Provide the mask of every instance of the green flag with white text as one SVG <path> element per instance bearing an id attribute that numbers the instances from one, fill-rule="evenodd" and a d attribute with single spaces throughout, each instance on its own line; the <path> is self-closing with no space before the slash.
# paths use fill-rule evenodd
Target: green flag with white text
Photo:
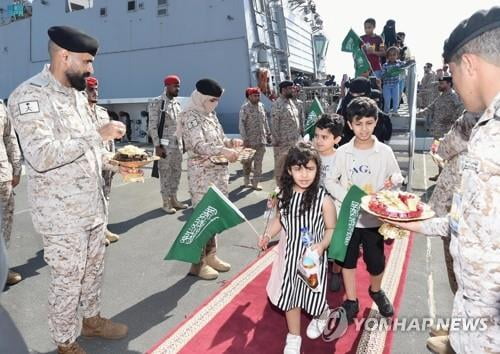
<path id="1" fill-rule="evenodd" d="M 342 43 L 341 50 L 345 52 L 349 52 L 353 53 L 356 49 L 360 48 L 362 41 L 358 35 L 351 29 L 350 29 L 348 33 L 344 39 Z"/>
<path id="2" fill-rule="evenodd" d="M 310 140 L 314 139 L 315 127 L 317 121 L 321 116 L 324 112 L 324 111 L 320 102 L 318 98 L 316 97 L 315 97 L 310 107 L 309 113 L 308 113 L 305 126 L 305 135 L 306 137 L 308 134 Z"/>
<path id="3" fill-rule="evenodd" d="M 346 252 L 355 227 L 357 223 L 361 204 L 361 198 L 367 194 L 364 191 L 355 185 L 353 185 L 347 193 L 342 203 L 335 228 L 328 251 L 328 258 L 337 260 L 343 262 L 345 258 Z"/>
<path id="4" fill-rule="evenodd" d="M 371 70 L 371 66 L 366 55 L 364 51 L 361 47 L 363 43 L 359 36 L 351 29 L 343 40 L 341 50 L 345 52 L 350 52 L 353 56 L 355 71 L 355 77 L 359 76 L 363 73 L 367 71 Z"/>
<path id="5" fill-rule="evenodd" d="M 214 235 L 237 225 L 245 221 L 246 219 L 239 209 L 224 196 L 216 187 L 212 185 L 195 208 L 193 213 L 180 232 L 164 260 L 176 260 L 194 263 L 199 263 L 203 248 Z"/>

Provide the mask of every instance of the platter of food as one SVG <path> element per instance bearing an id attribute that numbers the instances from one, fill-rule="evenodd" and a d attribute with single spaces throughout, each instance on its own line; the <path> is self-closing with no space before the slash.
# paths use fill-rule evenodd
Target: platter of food
<path id="1" fill-rule="evenodd" d="M 241 161 L 250 160 L 255 154 L 256 150 L 249 148 L 235 148 L 234 150 L 238 153 L 238 157 L 237 161 Z M 216 155 L 218 156 L 212 156 L 211 155 L 210 160 L 212 163 L 220 165 L 221 164 L 228 164 L 229 161 L 228 161 L 226 157 L 221 155 Z"/>
<path id="2" fill-rule="evenodd" d="M 423 203 L 417 195 L 409 192 L 384 190 L 372 195 L 364 196 L 361 200 L 361 207 L 367 212 L 378 217 L 395 221 L 414 221 L 432 218 L 435 214 L 427 204 Z"/>
<path id="3" fill-rule="evenodd" d="M 131 145 L 127 145 L 122 148 L 118 149 L 114 156 L 110 161 L 110 163 L 117 166 L 121 166 L 129 168 L 141 168 L 154 161 L 159 160 L 159 156 L 152 156 L 147 153 L 144 149 Z"/>

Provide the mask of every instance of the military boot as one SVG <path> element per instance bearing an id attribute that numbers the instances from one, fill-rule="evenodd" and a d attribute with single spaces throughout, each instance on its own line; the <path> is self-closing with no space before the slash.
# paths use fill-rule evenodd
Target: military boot
<path id="1" fill-rule="evenodd" d="M 14 285 L 18 283 L 22 280 L 22 276 L 18 273 L 11 270 L 9 270 L 8 273 L 7 282 L 6 282 L 8 286 Z"/>
<path id="2" fill-rule="evenodd" d="M 188 208 L 188 205 L 183 203 L 181 203 L 178 201 L 176 196 L 172 196 L 170 199 L 171 206 L 176 209 L 179 210 L 183 210 Z"/>
<path id="3" fill-rule="evenodd" d="M 210 266 L 204 262 L 202 260 L 202 263 L 196 264 L 192 264 L 191 268 L 189 272 L 190 275 L 193 275 L 205 280 L 213 280 L 217 278 L 218 276 L 218 272 Z"/>
<path id="4" fill-rule="evenodd" d="M 100 314 L 90 318 L 84 318 L 83 321 L 82 332 L 82 336 L 89 337 L 100 337 L 106 339 L 118 339 L 122 338 L 126 336 L 128 332 L 128 327 L 124 324 L 112 322 L 112 320 L 101 317 Z"/>
<path id="5" fill-rule="evenodd" d="M 263 189 L 261 185 L 258 182 L 258 180 L 254 179 L 252 181 L 252 188 L 257 191 L 261 191 Z"/>
<path id="6" fill-rule="evenodd" d="M 228 263 L 221 260 L 217 257 L 215 253 L 211 253 L 206 256 L 206 263 L 212 268 L 219 272 L 226 272 L 230 270 L 232 266 Z"/>
<path id="7" fill-rule="evenodd" d="M 172 204 L 172 198 L 168 197 L 170 198 L 167 198 L 163 205 L 163 207 L 162 209 L 168 214 L 173 214 L 177 211 L 176 210 Z"/>
<path id="8" fill-rule="evenodd" d="M 105 229 L 105 236 L 107 240 L 111 243 L 117 242 L 119 239 L 120 238 L 119 235 L 116 234 L 107 229 Z"/>
<path id="9" fill-rule="evenodd" d="M 57 349 L 57 353 L 60 354 L 86 354 L 85 350 L 76 342 L 66 345 L 59 345 Z"/>
<path id="10" fill-rule="evenodd" d="M 428 348 L 433 352 L 439 354 L 453 354 L 455 353 L 450 344 L 448 336 L 440 336 L 436 337 L 429 337 L 426 342 Z"/>

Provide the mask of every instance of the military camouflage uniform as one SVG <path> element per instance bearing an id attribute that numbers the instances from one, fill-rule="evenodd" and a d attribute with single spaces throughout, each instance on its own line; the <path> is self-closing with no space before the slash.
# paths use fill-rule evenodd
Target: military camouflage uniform
<path id="1" fill-rule="evenodd" d="M 241 107 L 239 115 L 239 128 L 240 134 L 244 142 L 245 146 L 256 150 L 254 158 L 243 162 L 243 170 L 244 176 L 249 176 L 252 171 L 252 162 L 254 166 L 253 175 L 253 179 L 255 182 L 259 182 L 262 174 L 262 163 L 265 151 L 267 140 L 270 135 L 269 127 L 265 110 L 262 103 L 254 104 L 247 100 Z"/>
<path id="2" fill-rule="evenodd" d="M 164 203 L 167 202 L 168 198 L 176 196 L 181 176 L 182 154 L 182 138 L 177 135 L 177 126 L 181 107 L 178 101 L 174 98 L 170 99 L 164 92 L 162 95 L 154 99 L 148 106 L 149 118 L 149 125 L 148 132 L 152 139 L 155 146 L 161 145 L 166 151 L 166 158 L 159 159 L 158 164 L 160 179 L 161 192 Z M 163 131 L 162 139 L 160 140 L 158 132 L 162 110 L 162 102 L 165 102 L 163 109 L 165 113 L 165 121 Z"/>
<path id="3" fill-rule="evenodd" d="M 437 216 L 444 216 L 448 214 L 450 210 L 454 193 L 458 190 L 462 174 L 459 164 L 459 158 L 465 154 L 467 149 L 467 144 L 472 130 L 481 115 L 464 111 L 464 114 L 455 122 L 450 130 L 441 140 L 437 152 L 439 156 L 447 161 L 440 176 L 430 199 L 429 204 L 436 213 Z M 444 254 L 448 272 L 448 276 L 451 289 L 455 293 L 457 289 L 456 279 L 453 270 L 453 260 L 449 251 L 450 238 L 443 238 L 444 244 Z"/>
<path id="4" fill-rule="evenodd" d="M 463 112 L 464 108 L 457 94 L 452 89 L 448 92 L 444 92 L 439 95 L 438 98 L 422 111 L 418 112 L 417 117 L 423 117 L 428 115 L 432 116 L 431 131 L 432 136 L 436 139 L 442 138 L 450 129 L 453 124 Z"/>
<path id="5" fill-rule="evenodd" d="M 114 176 L 118 171 L 118 167 L 115 167 L 110 165 L 102 170 L 102 176 L 104 181 L 103 190 L 105 198 L 109 201 L 109 198 L 111 190 L 112 180 Z M 95 106 L 90 108 L 93 114 L 92 117 L 98 129 L 110 121 L 109 115 L 106 108 L 102 107 L 98 105 L 93 105 Z M 103 142 L 103 146 L 106 152 L 112 155 L 115 151 L 115 144 L 113 140 L 109 141 Z"/>
<path id="6" fill-rule="evenodd" d="M 227 163 L 220 165 L 212 163 L 209 158 L 213 156 L 220 156 L 223 148 L 232 146 L 231 139 L 226 138 L 222 128 L 215 113 L 206 114 L 195 109 L 189 109 L 180 113 L 179 120 L 181 127 L 182 135 L 188 156 L 187 166 L 188 170 L 188 183 L 194 209 L 212 184 L 214 184 L 226 197 L 228 193 L 229 172 Z M 205 248 L 205 255 L 216 252 L 216 237 L 214 236 L 207 244 Z"/>
<path id="7" fill-rule="evenodd" d="M 417 99 L 419 108 L 424 108 L 431 104 L 434 97 L 434 85 L 433 83 L 436 79 L 434 72 L 428 72 L 430 73 L 425 73 L 421 81 L 420 89 L 419 90 Z"/>
<path id="8" fill-rule="evenodd" d="M 14 208 L 14 194 L 12 188 L 12 176 L 21 176 L 21 155 L 17 140 L 5 107 L 1 99 L 0 101 L 0 133 L 3 137 L 2 145 L 0 143 L 0 197 L 2 221 L 2 233 L 6 246 L 8 247 L 12 231 Z"/>
<path id="9" fill-rule="evenodd" d="M 289 149 L 297 143 L 301 139 L 300 128 L 299 113 L 294 103 L 290 100 L 281 96 L 272 104 L 271 117 L 271 131 L 274 149 L 275 175 L 276 183 L 279 185 L 285 158 Z"/>
<path id="10" fill-rule="evenodd" d="M 103 193 L 102 168 L 103 151 L 101 138 L 96 129 L 87 99 L 82 92 L 61 85 L 50 72 L 47 64 L 42 72 L 21 84 L 10 96 L 8 103 L 13 125 L 19 136 L 27 168 L 28 194 L 34 228 L 43 236 L 44 258 L 51 270 L 51 280 L 49 288 L 49 330 L 54 341 L 59 345 L 75 342 L 81 331 L 80 309 L 85 318 L 93 317 L 100 312 L 101 289 L 105 249 L 104 227 L 106 223 L 107 203 Z"/>
<path id="11" fill-rule="evenodd" d="M 500 248 L 500 239 L 497 234 L 500 227 L 500 156 L 498 147 L 500 146 L 500 91 L 472 131 L 465 156 L 460 157 L 460 165 L 463 172 L 459 193 L 454 194 L 454 202 L 448 218 L 435 218 L 422 222 L 424 234 L 451 235 L 450 251 L 454 261 L 454 269 L 458 284 L 458 290 L 454 297 L 453 318 L 486 318 L 486 329 L 479 331 L 450 330 L 450 341 L 453 348 L 457 353 L 491 353 L 498 352 L 500 347 L 500 258 L 498 252 Z"/>

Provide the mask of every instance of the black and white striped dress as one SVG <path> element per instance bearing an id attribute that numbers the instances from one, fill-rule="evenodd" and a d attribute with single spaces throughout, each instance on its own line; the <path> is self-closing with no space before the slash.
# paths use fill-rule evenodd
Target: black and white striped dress
<path id="1" fill-rule="evenodd" d="M 297 264 L 305 249 L 301 241 L 300 229 L 305 227 L 309 229 L 314 243 L 320 242 L 323 238 L 325 229 L 322 209 L 326 191 L 321 187 L 310 209 L 303 214 L 299 216 L 300 205 L 303 194 L 294 192 L 289 206 L 290 210 L 287 216 L 281 215 L 281 220 L 286 236 L 282 235 L 278 245 L 273 250 L 276 254 L 267 288 L 267 293 L 271 302 L 281 310 L 286 311 L 299 307 L 313 316 L 319 316 L 327 306 L 326 299 L 327 256 L 325 251 L 321 260 L 320 274 L 319 278 L 321 288 L 320 292 L 313 292 L 299 277 L 297 270 Z"/>

